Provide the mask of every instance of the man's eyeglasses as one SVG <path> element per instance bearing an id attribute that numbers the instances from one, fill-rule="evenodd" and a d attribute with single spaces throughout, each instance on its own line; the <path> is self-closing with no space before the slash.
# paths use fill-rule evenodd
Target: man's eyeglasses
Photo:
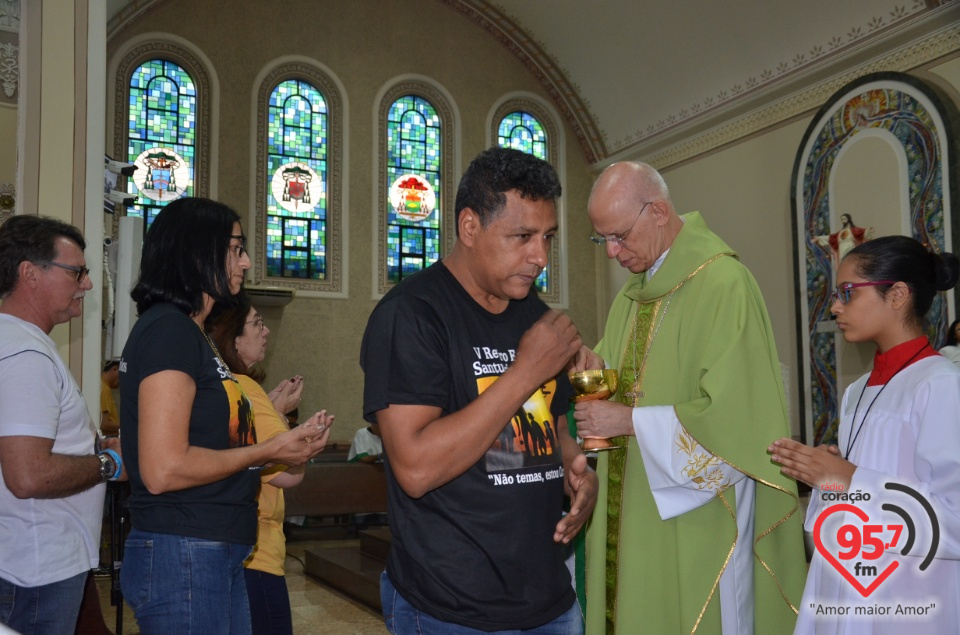
<path id="1" fill-rule="evenodd" d="M 66 270 L 70 271 L 76 274 L 76 279 L 77 283 L 82 283 L 89 273 L 89 269 L 85 267 L 81 267 L 63 264 L 53 261 L 41 261 L 39 264 L 54 266 Z"/>
<path id="2" fill-rule="evenodd" d="M 645 209 L 651 202 L 645 202 L 631 226 L 624 232 L 620 235 L 612 235 L 608 237 L 599 234 L 594 230 L 589 237 L 589 238 L 593 243 L 599 246 L 603 246 L 608 242 L 612 243 L 623 249 L 627 237 L 634 227 Z"/>
<path id="3" fill-rule="evenodd" d="M 844 283 L 837 286 L 832 293 L 832 298 L 834 301 L 839 300 L 841 304 L 845 304 L 849 302 L 852 296 L 852 290 L 856 288 L 863 287 L 883 285 L 894 285 L 895 281 L 869 281 L 858 283 Z"/>
<path id="4" fill-rule="evenodd" d="M 253 320 L 245 322 L 245 324 L 254 324 L 258 330 L 258 331 L 262 332 L 264 328 L 264 321 L 262 316 L 258 314 Z"/>
<path id="5" fill-rule="evenodd" d="M 239 258 L 243 256 L 246 252 L 245 244 L 246 238 L 242 235 L 231 235 L 230 238 L 239 241 L 239 245 L 235 245 L 231 246 L 231 249 L 234 250 L 235 256 Z"/>

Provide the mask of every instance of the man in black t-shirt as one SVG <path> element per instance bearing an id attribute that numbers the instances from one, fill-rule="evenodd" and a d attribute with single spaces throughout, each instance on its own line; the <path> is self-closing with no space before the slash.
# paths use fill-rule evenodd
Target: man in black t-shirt
<path id="1" fill-rule="evenodd" d="M 388 629 L 403 634 L 415 622 L 423 631 L 437 633 L 549 628 L 552 633 L 582 633 L 582 620 L 560 543 L 568 543 L 588 519 L 596 501 L 597 479 L 564 423 L 571 391 L 564 371 L 577 357 L 592 356 L 568 316 L 549 309 L 530 288 L 544 267 L 557 227 L 555 199 L 561 193 L 557 176 L 550 164 L 518 151 L 495 148 L 478 155 L 464 175 L 457 192 L 457 242 L 447 258 L 403 280 L 380 301 L 369 320 L 362 344 L 361 363 L 365 374 L 364 418 L 380 426 L 386 460 L 389 520 L 394 541 L 380 587 Z M 571 496 L 571 512 L 562 517 L 563 493 Z"/>

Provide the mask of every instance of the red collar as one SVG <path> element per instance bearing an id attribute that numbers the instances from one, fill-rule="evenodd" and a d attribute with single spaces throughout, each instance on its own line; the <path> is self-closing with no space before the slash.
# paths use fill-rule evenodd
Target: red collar
<path id="1" fill-rule="evenodd" d="M 939 355 L 937 351 L 931 347 L 925 335 L 906 342 L 892 348 L 884 353 L 876 352 L 874 359 L 874 365 L 867 384 L 869 386 L 877 386 L 886 384 L 894 375 L 907 366 L 927 357 Z"/>

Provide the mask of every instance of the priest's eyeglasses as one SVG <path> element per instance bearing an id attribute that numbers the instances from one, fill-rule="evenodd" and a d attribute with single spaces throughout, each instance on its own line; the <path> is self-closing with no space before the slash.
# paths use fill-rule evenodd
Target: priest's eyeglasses
<path id="1" fill-rule="evenodd" d="M 599 246 L 605 246 L 607 242 L 609 242 L 623 249 L 627 237 L 634 227 L 645 209 L 651 202 L 646 202 L 642 207 L 629 229 L 628 229 L 620 235 L 603 236 L 595 231 L 592 232 L 589 238 L 593 243 Z"/>
<path id="2" fill-rule="evenodd" d="M 834 301 L 839 300 L 841 304 L 845 304 L 849 302 L 852 296 L 852 290 L 856 288 L 863 287 L 883 285 L 894 285 L 895 281 L 870 281 L 858 283 L 843 283 L 837 286 L 832 293 L 832 298 Z"/>
<path id="3" fill-rule="evenodd" d="M 86 267 L 81 267 L 64 264 L 52 261 L 43 261 L 38 264 L 53 266 L 72 272 L 76 275 L 76 279 L 77 283 L 82 283 L 89 273 L 90 270 Z"/>

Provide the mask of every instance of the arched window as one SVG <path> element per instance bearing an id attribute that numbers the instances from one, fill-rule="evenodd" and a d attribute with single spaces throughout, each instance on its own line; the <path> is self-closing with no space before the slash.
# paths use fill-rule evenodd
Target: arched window
<path id="1" fill-rule="evenodd" d="M 520 111 L 515 111 L 506 115 L 501 119 L 498 131 L 498 146 L 515 149 L 535 156 L 544 160 L 548 160 L 547 136 L 544 127 L 536 117 L 528 112 Z"/>
<path id="2" fill-rule="evenodd" d="M 266 276 L 323 280 L 326 274 L 326 189 L 327 173 L 325 151 L 327 131 L 327 108 L 324 98 L 316 88 L 302 80 L 290 79 L 280 83 L 271 93 L 268 109 L 268 131 L 267 170 L 270 186 L 267 191 Z"/>
<path id="3" fill-rule="evenodd" d="M 453 191 L 447 157 L 452 157 L 452 114 L 441 94 L 428 85 L 413 82 L 394 87 L 381 101 L 381 129 L 382 141 L 380 155 L 382 173 L 379 191 L 379 202 L 381 206 L 379 237 L 381 260 L 377 289 L 381 294 L 405 277 L 436 262 L 452 244 L 453 228 Z"/>
<path id="4" fill-rule="evenodd" d="M 492 135 L 498 146 L 511 148 L 531 154 L 552 164 L 558 172 L 563 177 L 559 164 L 556 125 L 547 110 L 539 103 L 531 99 L 510 99 L 501 104 L 494 113 Z M 555 240 L 551 248 L 550 261 L 538 277 L 534 284 L 541 298 L 552 304 L 561 304 L 561 287 L 560 282 L 562 266 L 560 259 L 560 241 L 564 239 L 561 233 L 560 240 Z"/>
<path id="5" fill-rule="evenodd" d="M 397 283 L 405 276 L 420 270 L 437 261 L 440 256 L 440 210 L 437 205 L 437 194 L 440 189 L 441 159 L 440 146 L 442 135 L 439 116 L 433 106 L 424 98 L 414 95 L 406 95 L 395 101 L 390 108 L 387 120 L 387 182 L 391 185 L 387 199 L 387 278 L 390 283 Z"/>
<path id="6" fill-rule="evenodd" d="M 114 159 L 134 163 L 139 168 L 126 181 L 126 191 L 138 197 L 135 203 L 126 208 L 126 215 L 144 217 L 146 229 L 160 210 L 171 201 L 183 196 L 208 196 L 208 166 L 209 140 L 204 132 L 209 126 L 209 80 L 200 63 L 189 51 L 171 43 L 150 42 L 135 47 L 124 56 L 118 66 Z"/>
<path id="7" fill-rule="evenodd" d="M 260 84 L 257 132 L 258 136 L 258 162 L 256 238 L 256 267 L 254 282 L 324 292 L 341 293 L 340 191 L 341 147 L 341 99 L 335 83 L 329 76 L 307 63 L 291 62 L 274 69 Z"/>

